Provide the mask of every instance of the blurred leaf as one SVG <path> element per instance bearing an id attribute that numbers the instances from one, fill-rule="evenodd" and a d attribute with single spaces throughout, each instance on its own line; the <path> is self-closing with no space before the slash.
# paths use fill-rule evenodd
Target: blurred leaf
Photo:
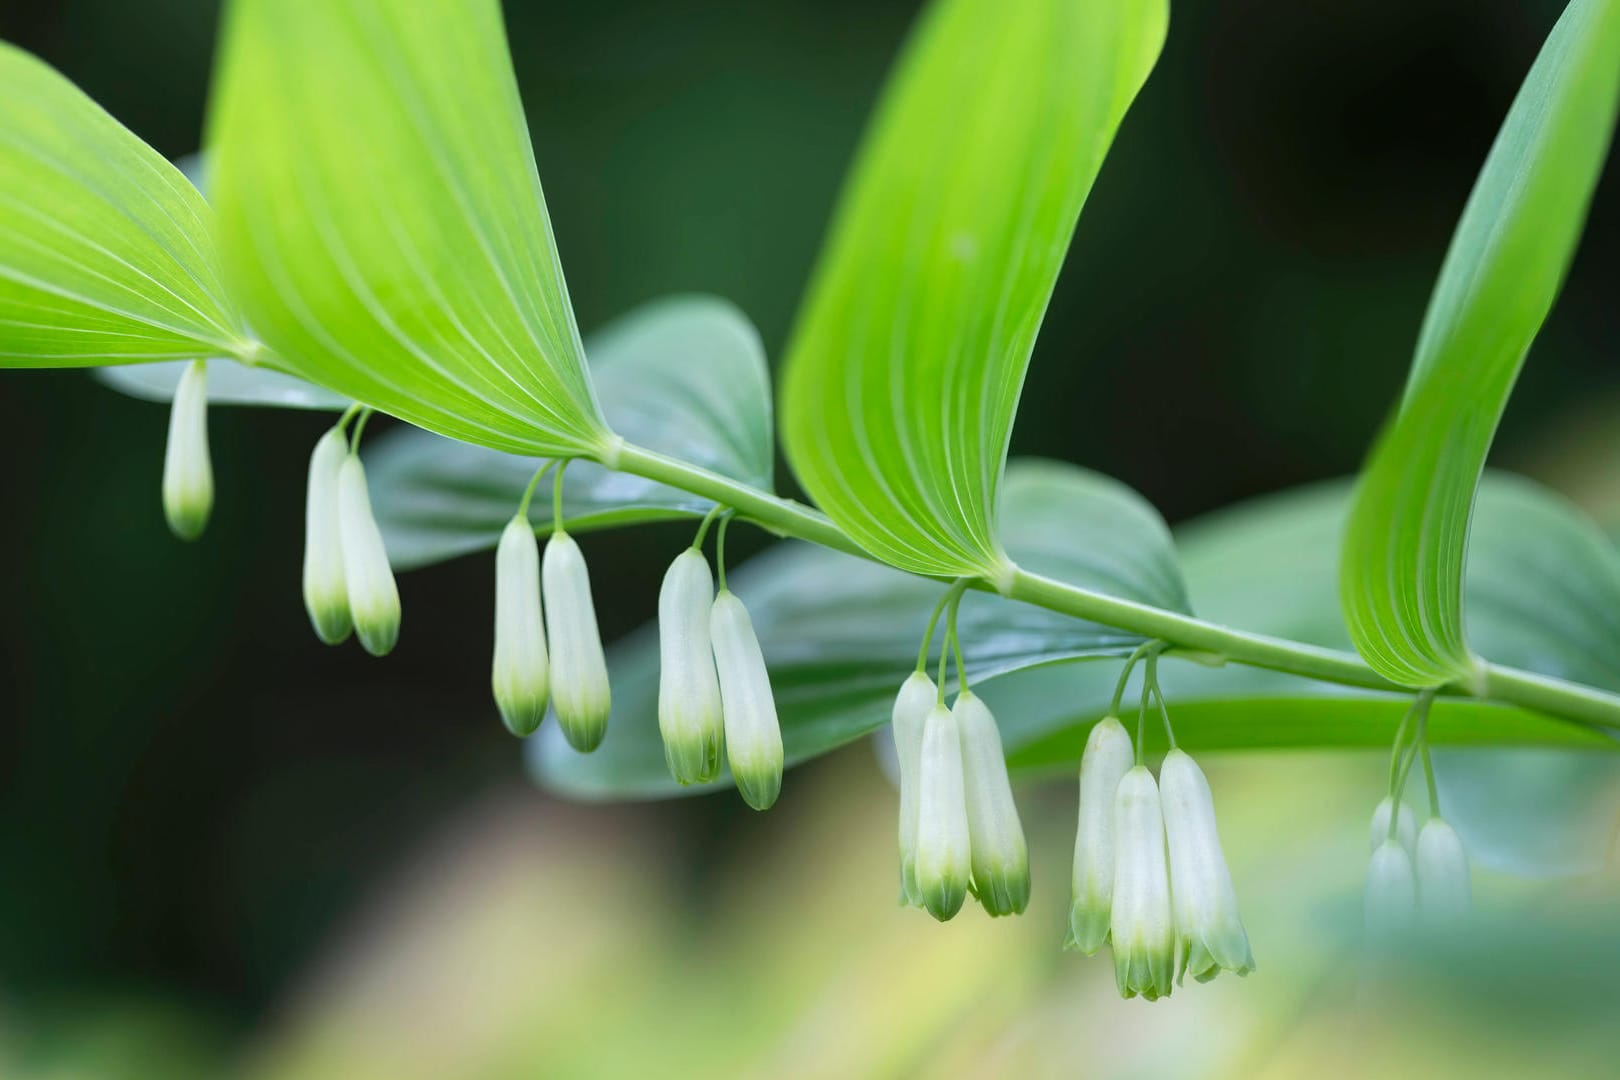
<path id="1" fill-rule="evenodd" d="M 209 405 L 234 405 L 341 411 L 350 404 L 348 399 L 302 379 L 262 366 L 249 366 L 230 360 L 209 360 L 207 366 L 207 393 Z M 132 397 L 153 402 L 171 402 L 182 375 L 189 366 L 190 361 L 167 361 L 132 366 L 96 368 L 93 376 L 111 388 Z"/>
<path id="2" fill-rule="evenodd" d="M 1474 491 L 1492 439 L 1531 342 L 1551 307 L 1582 232 L 1586 210 L 1607 152 L 1620 90 L 1620 0 L 1572 0 L 1545 44 L 1511 109 L 1461 218 L 1429 307 L 1401 407 L 1365 467 L 1348 528 L 1342 572 L 1343 604 L 1357 649 L 1376 671 L 1402 685 L 1429 686 L 1471 677 L 1476 667 L 1464 635 L 1463 580 Z"/>
<path id="3" fill-rule="evenodd" d="M 599 417 L 549 223 L 496 0 L 404 4 L 373 0 L 335 0 L 287 5 L 269 0 L 236 0 L 230 11 L 210 132 L 210 193 L 218 209 L 226 267 L 256 329 L 298 374 L 420 426 L 507 452 L 590 455 L 611 438 Z"/>
<path id="4" fill-rule="evenodd" d="M 0 271 L 0 367 L 70 367 L 235 353 L 246 344 L 239 317 L 220 284 L 209 207 L 176 169 L 53 69 L 19 49 L 0 42 Z"/>
<path id="5" fill-rule="evenodd" d="M 689 295 L 649 303 L 594 333 L 587 342 L 591 373 L 604 413 L 615 430 L 632 441 L 767 491 L 771 490 L 774 457 L 768 368 L 761 342 L 748 318 L 723 299 Z M 369 486 L 393 563 L 404 569 L 495 546 L 540 460 L 501 453 L 407 427 L 377 438 L 366 451 Z M 564 476 L 564 515 L 571 531 L 707 513 L 714 504 L 688 492 L 585 462 L 574 462 Z M 530 515 L 538 530 L 550 526 L 552 504 L 544 492 L 532 502 Z"/>
<path id="6" fill-rule="evenodd" d="M 1163 0 L 1034 0 L 1010 6 L 997 0 L 940 0 L 923 16 L 862 147 L 789 350 L 782 404 L 786 451 L 803 486 L 832 519 L 875 556 L 904 569 L 940 576 L 1002 577 L 1005 559 L 996 529 L 997 491 L 1029 356 L 1077 217 L 1119 123 L 1158 55 L 1168 19 Z"/>

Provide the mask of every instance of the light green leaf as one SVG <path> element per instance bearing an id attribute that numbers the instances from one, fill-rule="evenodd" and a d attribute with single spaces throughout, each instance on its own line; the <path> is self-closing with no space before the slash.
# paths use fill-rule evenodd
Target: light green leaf
<path id="1" fill-rule="evenodd" d="M 1478 666 L 1464 632 L 1463 582 L 1474 490 L 1497 426 L 1531 342 L 1549 311 L 1576 247 L 1614 126 L 1620 83 L 1620 0 L 1572 0 L 1542 49 L 1506 119 L 1462 216 L 1430 304 L 1401 406 L 1363 472 L 1349 526 L 1341 575 L 1342 602 L 1357 650 L 1377 672 L 1402 685 L 1429 686 L 1475 678 Z"/>
<path id="2" fill-rule="evenodd" d="M 1158 55 L 1168 22 L 1164 0 L 939 0 L 922 19 L 865 139 L 789 349 L 782 402 L 785 447 L 796 474 L 813 499 L 864 548 L 891 564 L 928 575 L 1003 578 L 1008 570 L 996 526 L 997 498 L 1015 411 L 1033 344 L 1080 210 L 1120 121 Z"/>
<path id="3" fill-rule="evenodd" d="M 347 398 L 301 379 L 261 365 L 249 366 L 228 360 L 209 360 L 207 383 L 209 405 L 261 406 L 298 409 L 341 411 L 351 403 Z M 93 370 L 94 377 L 111 388 L 137 399 L 163 403 L 172 402 L 178 383 L 191 361 L 165 361 L 132 366 L 103 367 Z"/>
<path id="4" fill-rule="evenodd" d="M 0 42 L 0 321 L 0 367 L 71 367 L 238 353 L 251 348 L 238 315 L 221 286 L 208 206 L 177 170 L 53 69 L 17 48 Z"/>
<path id="5" fill-rule="evenodd" d="M 218 210 L 226 268 L 255 328 L 296 374 L 425 428 L 509 452 L 591 455 L 612 440 L 599 415 L 546 211 L 496 0 L 391 3 L 386 0 L 323 0 L 317 3 L 235 0 L 230 10 L 210 132 L 210 194 Z"/>
<path id="6" fill-rule="evenodd" d="M 713 297 L 685 296 L 649 303 L 592 334 L 586 343 L 592 377 L 605 415 L 615 430 L 631 441 L 770 492 L 774 457 L 768 368 L 759 335 L 744 315 L 728 302 Z M 378 438 L 366 449 L 368 478 L 378 519 L 395 567 L 411 568 L 494 546 L 540 461 L 445 439 L 417 429 L 400 429 Z M 578 461 L 564 475 L 564 517 L 571 531 L 708 513 L 714 504 L 689 492 Z M 543 495 L 533 502 L 530 515 L 539 529 L 550 526 L 551 504 Z"/>

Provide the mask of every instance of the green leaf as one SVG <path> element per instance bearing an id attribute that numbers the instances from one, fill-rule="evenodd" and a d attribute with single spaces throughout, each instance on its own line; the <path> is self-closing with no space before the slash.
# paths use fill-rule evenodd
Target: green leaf
<path id="1" fill-rule="evenodd" d="M 713 297 L 685 296 L 648 303 L 591 335 L 586 344 L 591 373 L 605 414 L 615 430 L 637 444 L 669 454 L 768 492 L 772 489 L 774 450 L 768 367 L 760 338 L 748 319 L 730 303 Z M 376 513 L 395 567 L 408 569 L 494 546 L 540 461 L 445 439 L 417 429 L 398 429 L 377 439 L 366 450 L 368 478 Z M 571 531 L 708 513 L 713 503 L 685 491 L 578 461 L 564 475 L 564 516 Z M 542 495 L 530 506 L 537 528 L 549 527 L 552 504 Z"/>
<path id="2" fill-rule="evenodd" d="M 1348 480 L 1313 486 L 1231 508 L 1180 530 L 1184 588 L 1174 552 L 1151 507 L 1113 482 L 1066 465 L 1016 460 L 1008 470 L 1005 516 L 1009 551 L 1040 571 L 1109 593 L 1186 611 L 1189 592 L 1204 618 L 1331 647 L 1346 644 L 1336 596 L 1337 549 L 1352 492 Z M 802 761 L 884 726 L 898 685 L 914 664 L 916 644 L 940 585 L 805 545 L 784 545 L 737 570 L 732 586 L 748 605 L 772 670 L 789 761 Z M 1471 631 L 1515 664 L 1620 689 L 1620 669 L 1602 656 L 1620 657 L 1620 558 L 1580 513 L 1551 492 L 1520 479 L 1490 473 L 1482 487 L 1469 589 Z M 1012 766 L 1030 773 L 1072 768 L 1078 760 L 1088 726 L 1106 711 L 1119 673 L 1118 663 L 1070 662 L 1120 658 L 1136 643 L 1130 636 L 987 595 L 969 594 L 960 626 L 974 688 L 994 707 Z M 1179 741 L 1193 750 L 1350 746 L 1386 750 L 1410 697 L 1344 687 L 1235 665 L 1213 669 L 1172 657 L 1159 666 Z M 664 764 L 656 723 L 657 646 L 650 626 L 619 646 L 612 656 L 615 709 L 604 745 L 592 756 L 570 754 L 558 739 L 542 738 L 531 759 L 541 782 L 558 791 L 582 798 L 660 797 L 679 793 Z M 1614 742 L 1581 726 L 1490 703 L 1442 698 L 1433 709 L 1430 738 L 1440 746 L 1613 748 Z M 1577 586 L 1585 591 L 1576 604 L 1531 602 Z M 1163 731 L 1150 727 L 1149 746 L 1163 748 Z"/>
<path id="3" fill-rule="evenodd" d="M 997 530 L 997 497 L 1014 416 L 1033 344 L 1078 216 L 1115 131 L 1159 53 L 1168 15 L 1163 0 L 1036 0 L 1010 5 L 997 0 L 939 0 L 923 18 L 887 91 L 858 157 L 789 349 L 782 402 L 786 452 L 804 488 L 862 547 L 895 566 L 932 575 L 1002 579 L 1008 570 Z"/>
<path id="4" fill-rule="evenodd" d="M 238 315 L 221 286 L 208 206 L 176 169 L 53 69 L 17 48 L 0 42 L 0 235 L 0 367 L 68 367 L 235 354 L 251 349 Z"/>
<path id="5" fill-rule="evenodd" d="M 509 452 L 554 455 L 600 453 L 611 441 L 594 400 L 543 197 L 496 0 L 421 3 L 351 0 L 290 4 L 269 0 L 237 0 L 231 6 L 209 134 L 210 194 L 218 210 L 226 268 L 255 328 L 296 374 L 425 428 Z"/>
<path id="6" fill-rule="evenodd" d="M 1463 581 L 1475 488 L 1496 428 L 1532 340 L 1550 309 L 1575 250 L 1612 133 L 1620 90 L 1620 0 L 1573 0 L 1546 41 L 1505 121 L 1459 223 L 1427 313 L 1402 405 L 1372 453 L 1362 477 L 1349 524 L 1341 576 L 1342 600 L 1356 648 L 1377 672 L 1402 685 L 1431 686 L 1475 677 L 1478 666 L 1464 632 Z"/>
<path id="7" fill-rule="evenodd" d="M 207 382 L 209 405 L 261 406 L 297 409 L 341 411 L 351 403 L 347 398 L 301 379 L 261 365 L 250 366 L 227 360 L 209 360 Z M 111 388 L 134 398 L 161 403 L 172 402 L 178 383 L 191 361 L 164 361 L 132 366 L 101 367 L 94 370 L 94 377 Z"/>

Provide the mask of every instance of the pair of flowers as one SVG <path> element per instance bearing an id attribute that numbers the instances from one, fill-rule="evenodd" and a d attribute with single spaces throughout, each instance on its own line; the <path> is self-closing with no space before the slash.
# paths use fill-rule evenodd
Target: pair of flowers
<path id="1" fill-rule="evenodd" d="M 1074 857 L 1070 929 L 1065 945 L 1091 956 L 1111 941 L 1119 990 L 1127 998 L 1139 995 L 1150 1001 L 1171 994 L 1172 980 L 1181 981 L 1189 971 L 1202 983 L 1226 970 L 1246 976 L 1255 966 L 1217 831 L 1211 791 L 1202 770 L 1185 752 L 1172 747 L 1161 766 L 1159 780 L 1137 759 L 1128 733 L 1118 719 L 1109 715 L 1092 728 L 1081 763 L 1079 817 Z"/>
<path id="2" fill-rule="evenodd" d="M 964 687 L 950 709 L 945 706 L 942 692 L 925 672 L 919 669 L 904 682 L 893 706 L 892 723 L 900 770 L 900 813 L 901 902 L 922 907 L 941 922 L 955 916 L 970 890 L 992 917 L 1024 912 L 1029 899 L 1030 877 L 1027 844 L 1012 793 L 996 721 L 983 700 Z"/>
<path id="3" fill-rule="evenodd" d="M 364 469 L 354 446 L 343 430 L 347 417 L 319 439 L 310 459 L 306 500 L 306 537 L 303 570 L 303 594 L 307 611 L 318 637 L 327 644 L 341 644 L 353 631 L 368 652 L 378 657 L 390 653 L 397 641 L 401 617 L 400 599 L 381 535 L 371 509 Z"/>
<path id="4" fill-rule="evenodd" d="M 1453 827 L 1435 813 L 1419 828 L 1411 805 L 1387 795 L 1373 812 L 1370 833 L 1371 858 L 1365 890 L 1365 916 L 1369 943 L 1378 945 L 1410 929 L 1420 920 L 1431 929 L 1452 929 L 1466 922 L 1472 907 L 1469 861 L 1463 843 Z"/>

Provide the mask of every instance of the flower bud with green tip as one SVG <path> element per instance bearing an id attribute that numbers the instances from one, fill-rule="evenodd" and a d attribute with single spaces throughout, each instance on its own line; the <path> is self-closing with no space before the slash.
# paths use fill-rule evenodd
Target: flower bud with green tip
<path id="1" fill-rule="evenodd" d="M 662 582 L 658 608 L 660 659 L 658 718 L 668 768 L 678 784 L 687 785 L 712 782 L 720 773 L 725 734 L 720 692 L 710 636 L 710 615 L 714 597 L 713 579 L 707 560 L 699 550 L 689 547 L 672 562 Z"/>
<path id="2" fill-rule="evenodd" d="M 1172 748 L 1162 764 L 1159 782 L 1169 857 L 1172 903 L 1177 937 L 1178 981 L 1189 971 L 1201 982 L 1206 982 L 1225 970 L 1244 976 L 1255 968 L 1246 932 L 1238 914 L 1235 890 L 1219 839 L 1211 791 L 1203 771 L 1185 752 Z"/>
<path id="3" fill-rule="evenodd" d="M 391 651 L 397 642 L 401 617 L 400 600 L 382 537 L 371 510 L 364 470 L 359 457 L 351 452 L 342 463 L 339 472 L 339 525 L 346 587 L 353 624 L 363 647 L 374 656 L 383 656 Z"/>
<path id="4" fill-rule="evenodd" d="M 940 922 L 952 918 L 962 907 L 972 875 L 970 830 L 967 813 L 959 729 L 952 712 L 941 703 L 934 704 L 926 715 L 918 771 L 918 827 L 915 865 L 918 889 L 924 908 Z"/>
<path id="5" fill-rule="evenodd" d="M 550 658 L 550 689 L 553 707 L 566 740 L 576 751 L 593 752 L 603 740 L 612 701 L 606 663 L 595 614 L 588 572 L 580 547 L 568 533 L 558 529 L 545 547 L 542 566 L 543 602 Z"/>
<path id="6" fill-rule="evenodd" d="M 784 760 L 782 738 L 767 667 L 745 606 L 732 592 L 723 588 L 714 599 L 710 615 L 710 640 L 721 693 L 727 760 L 738 789 L 747 804 L 760 812 L 770 808 L 779 797 Z"/>
<path id="7" fill-rule="evenodd" d="M 1115 804 L 1120 781 L 1134 765 L 1134 754 L 1129 734 L 1117 718 L 1109 715 L 1092 727 L 1082 758 L 1079 782 L 1079 813 L 1073 863 L 1070 926 L 1065 946 L 1093 956 L 1109 937 L 1116 853 Z"/>
<path id="8" fill-rule="evenodd" d="M 1115 838 L 1116 854 L 1112 901 L 1111 936 L 1118 989 L 1125 999 L 1139 995 L 1152 1002 L 1171 993 L 1176 946 L 1164 827 L 1159 790 L 1149 769 L 1139 765 L 1129 770 L 1119 783 L 1115 798 Z"/>
<path id="9" fill-rule="evenodd" d="M 1389 836 L 1389 828 L 1394 805 L 1394 797 L 1386 796 L 1377 806 L 1371 820 L 1369 834 L 1370 850 L 1376 850 Z M 1403 800 L 1400 806 L 1396 829 L 1396 839 L 1409 853 L 1415 851 L 1416 839 L 1418 830 L 1416 817 L 1408 801 Z"/>
<path id="10" fill-rule="evenodd" d="M 306 522 L 302 585 L 304 602 L 314 630 L 322 642 L 333 646 L 347 639 L 353 629 L 344 566 L 344 553 L 340 528 L 340 472 L 349 454 L 348 442 L 341 429 L 334 427 L 319 439 L 310 458 L 306 499 Z"/>
<path id="11" fill-rule="evenodd" d="M 1364 894 L 1364 910 L 1367 940 L 1371 945 L 1381 945 L 1409 930 L 1413 923 L 1416 910 L 1416 885 L 1411 857 L 1399 842 L 1386 839 L 1372 854 Z"/>
<path id="12" fill-rule="evenodd" d="M 969 690 L 960 692 L 952 710 L 959 730 L 974 892 L 986 912 L 994 917 L 1022 913 L 1029 903 L 1030 877 L 1027 844 L 1012 792 L 997 724 L 987 705 Z"/>
<path id="13" fill-rule="evenodd" d="M 165 515 L 172 532 L 182 540 L 195 540 L 203 533 L 210 515 L 214 492 L 207 428 L 206 361 L 196 359 L 187 366 L 180 380 L 171 406 L 162 482 L 162 492 Z"/>
<path id="14" fill-rule="evenodd" d="M 1438 928 L 1454 928 L 1468 919 L 1471 913 L 1470 869 L 1466 851 L 1456 831 L 1442 819 L 1435 817 L 1426 822 L 1418 834 L 1416 856 L 1416 885 L 1419 910 L 1426 924 Z"/>
<path id="15" fill-rule="evenodd" d="M 919 907 L 923 904 L 916 878 L 916 853 L 918 822 L 919 775 L 925 722 L 938 697 L 936 685 L 924 671 L 914 671 L 902 685 L 893 707 L 891 721 L 900 774 L 899 827 L 898 831 L 901 872 L 901 903 Z"/>
<path id="16" fill-rule="evenodd" d="M 534 732 L 544 719 L 548 695 L 548 661 L 541 595 L 539 549 L 532 526 L 524 515 L 516 516 L 505 527 L 497 548 L 494 645 L 491 689 L 506 727 L 514 734 L 524 738 Z"/>

